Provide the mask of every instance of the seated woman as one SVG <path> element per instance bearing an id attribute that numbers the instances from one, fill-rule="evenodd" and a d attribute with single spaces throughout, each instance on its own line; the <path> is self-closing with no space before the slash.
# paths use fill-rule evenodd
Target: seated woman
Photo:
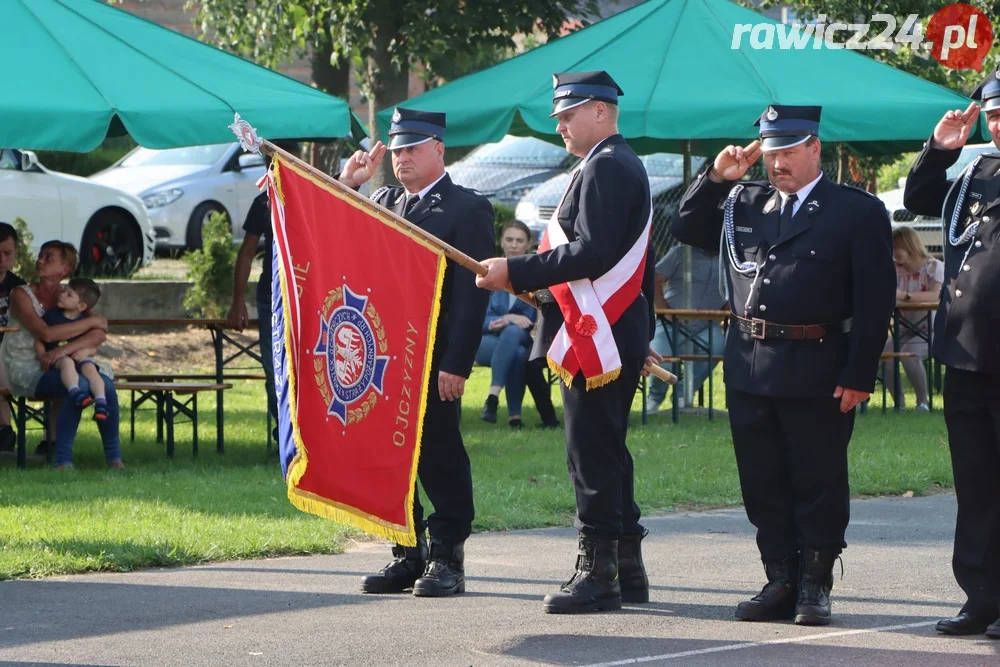
<path id="1" fill-rule="evenodd" d="M 491 388 L 481 415 L 482 420 L 492 423 L 496 422 L 500 390 L 506 388 L 509 427 L 518 428 L 522 427 L 521 408 L 526 386 L 530 387 L 542 420 L 541 426 L 558 426 L 549 392 L 549 386 L 542 376 L 542 365 L 537 363 L 528 364 L 528 358 L 532 343 L 531 331 L 538 314 L 533 307 L 505 291 L 492 292 L 484 323 L 482 340 L 476 358 L 476 363 L 492 368 Z M 517 220 L 506 222 L 501 232 L 501 247 L 506 257 L 526 254 L 530 241 L 530 231 L 525 224 Z"/>
<path id="2" fill-rule="evenodd" d="M 933 304 L 938 302 L 944 277 L 944 264 L 939 260 L 930 256 L 915 230 L 907 226 L 902 226 L 893 230 L 893 255 L 896 266 L 897 286 L 897 304 Z M 917 354 L 917 358 L 907 358 L 900 360 L 916 395 L 918 411 L 929 411 L 929 403 L 927 377 L 923 362 L 928 356 L 927 340 L 916 334 L 912 329 L 918 329 L 926 337 L 928 329 L 928 323 L 932 321 L 933 312 L 918 325 L 924 314 L 919 311 L 910 316 L 904 315 L 900 327 L 900 352 Z M 885 382 L 890 391 L 894 386 L 895 363 L 886 363 Z M 894 352 L 893 340 L 890 334 L 883 352 Z M 900 396 L 900 408 L 905 407 L 905 396 Z"/>
<path id="3" fill-rule="evenodd" d="M 60 282 L 74 271 L 79 257 L 73 245 L 57 241 L 49 241 L 42 246 L 36 265 L 36 276 L 34 284 L 17 287 L 10 295 L 10 325 L 21 327 L 18 331 L 6 335 L 0 345 L 0 361 L 6 369 L 8 386 L 13 396 L 63 399 L 69 395 L 54 364 L 60 357 L 76 355 L 98 347 L 106 338 L 107 320 L 99 316 L 82 317 L 71 323 L 48 326 L 42 318 L 45 311 L 55 308 L 62 289 Z M 106 368 L 99 374 L 105 384 L 108 418 L 98 422 L 106 460 L 110 468 L 123 468 L 119 439 L 119 410 L 117 392 Z M 71 400 L 63 400 L 56 421 L 56 465 L 60 470 L 72 466 L 72 449 L 83 408 Z M 63 346 L 36 356 L 35 339 L 50 342 L 73 339 Z M 85 393 L 90 393 L 89 383 L 81 376 L 78 388 Z"/>

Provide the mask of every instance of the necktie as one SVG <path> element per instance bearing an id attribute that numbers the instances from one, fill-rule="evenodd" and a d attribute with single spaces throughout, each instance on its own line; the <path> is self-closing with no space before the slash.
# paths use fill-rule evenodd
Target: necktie
<path id="1" fill-rule="evenodd" d="M 412 211 L 420 199 L 418 195 L 414 194 L 410 194 L 412 195 L 407 195 L 402 214 L 402 217 L 406 218 Z"/>
<path id="2" fill-rule="evenodd" d="M 797 200 L 797 194 L 791 194 L 786 199 L 780 214 L 779 231 L 779 238 L 784 237 L 791 229 L 791 225 L 794 209 L 794 205 Z"/>

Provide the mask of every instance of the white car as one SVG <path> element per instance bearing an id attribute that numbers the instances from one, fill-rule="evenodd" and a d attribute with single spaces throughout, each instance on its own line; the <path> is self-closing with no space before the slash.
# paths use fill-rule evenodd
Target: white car
<path id="1" fill-rule="evenodd" d="M 155 242 L 145 207 L 139 199 L 125 192 L 75 176 L 51 171 L 42 166 L 33 152 L 2 148 L 0 152 L 0 221 L 11 223 L 20 216 L 26 223 L 33 236 L 33 252 L 37 253 L 42 243 L 51 240 L 59 240 L 73 244 L 79 250 L 81 271 L 86 275 L 124 275 L 152 261 Z"/>
<path id="2" fill-rule="evenodd" d="M 157 249 L 176 250 L 200 248 L 202 229 L 213 213 L 225 213 L 232 224 L 234 241 L 239 242 L 243 236 L 242 227 L 253 199 L 259 194 L 256 183 L 266 173 L 262 155 L 243 152 L 238 142 L 157 150 L 138 147 L 108 168 L 91 176 L 90 180 L 135 194 L 144 203 L 154 230 Z"/>

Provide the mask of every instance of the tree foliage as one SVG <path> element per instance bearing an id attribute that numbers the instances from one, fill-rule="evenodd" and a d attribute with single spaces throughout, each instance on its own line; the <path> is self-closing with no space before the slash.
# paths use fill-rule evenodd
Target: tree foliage
<path id="1" fill-rule="evenodd" d="M 186 294 L 183 302 L 185 307 L 205 318 L 220 318 L 225 316 L 231 301 L 237 251 L 233 243 L 231 224 L 227 215 L 215 212 L 203 229 L 203 239 L 202 248 L 188 253 L 183 258 L 190 268 L 189 275 L 193 283 Z"/>
<path id="2" fill-rule="evenodd" d="M 12 224 L 18 236 L 18 240 L 13 270 L 16 274 L 29 283 L 35 279 L 36 257 L 32 251 L 33 235 L 24 219 L 18 217 L 13 220 Z"/>
<path id="3" fill-rule="evenodd" d="M 293 55 L 302 55 L 329 38 L 331 61 L 338 66 L 353 66 L 360 91 L 370 102 L 369 124 L 375 141 L 378 137 L 374 122 L 375 112 L 408 98 L 410 66 L 418 65 L 424 79 L 451 78 L 494 63 L 510 55 L 515 36 L 542 33 L 547 39 L 559 35 L 570 17 L 581 18 L 580 25 L 598 14 L 597 0 L 199 0 L 197 17 L 203 33 L 214 43 L 271 67 Z M 387 159 L 382 166 L 388 170 L 390 163 Z"/>
<path id="4" fill-rule="evenodd" d="M 737 0 L 742 4 L 753 9 L 769 9 L 780 4 L 795 12 L 801 24 L 821 20 L 827 25 L 836 22 L 847 24 L 858 23 L 872 23 L 872 29 L 863 40 L 868 41 L 886 26 L 882 23 L 873 22 L 872 17 L 877 14 L 889 14 L 897 20 L 896 32 L 887 38 L 892 40 L 901 29 L 907 17 L 915 14 L 919 19 L 922 35 L 926 35 L 927 23 L 937 10 L 946 4 L 938 0 L 786 0 L 779 3 L 774 0 L 767 0 L 759 5 L 750 0 Z M 995 26 L 994 41 L 989 55 L 984 62 L 983 71 L 949 69 L 943 66 L 925 51 L 912 49 L 909 45 L 899 44 L 896 50 L 866 50 L 858 52 L 929 81 L 948 87 L 966 96 L 977 86 L 987 72 L 995 68 L 997 48 L 1000 43 L 1000 26 Z M 1000 9 L 1000 1 L 962 0 L 994 17 Z M 841 31 L 834 34 L 834 39 L 841 43 L 846 42 L 853 34 L 849 31 Z"/>

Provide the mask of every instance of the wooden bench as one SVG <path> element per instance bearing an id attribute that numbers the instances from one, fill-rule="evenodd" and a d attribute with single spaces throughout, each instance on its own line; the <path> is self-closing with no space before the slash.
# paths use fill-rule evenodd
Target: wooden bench
<path id="1" fill-rule="evenodd" d="M 27 433 L 29 420 L 38 423 L 44 434 L 48 420 L 49 399 L 30 397 L 14 397 L 8 389 L 0 389 L 0 400 L 10 401 L 12 408 L 12 421 L 16 431 L 16 457 L 17 467 L 21 469 L 26 468 L 27 452 Z M 49 462 L 53 460 L 55 449 L 54 444 L 50 444 L 47 455 Z M 38 407 L 31 404 L 42 404 Z"/>
<path id="2" fill-rule="evenodd" d="M 166 429 L 166 440 L 167 456 L 172 457 L 174 453 L 174 426 L 178 416 L 187 417 L 192 425 L 192 442 L 193 454 L 196 455 L 198 450 L 198 420 L 197 397 L 200 392 L 216 392 L 231 389 L 233 385 L 229 383 L 154 381 L 132 381 L 118 383 L 118 392 L 131 391 L 130 424 L 130 440 L 134 442 L 135 416 L 137 408 L 147 401 L 152 400 L 156 403 L 157 442 L 164 442 L 164 425 Z M 180 400 L 178 396 L 187 397 Z"/>
<path id="3" fill-rule="evenodd" d="M 183 380 L 209 380 L 214 382 L 217 377 L 213 374 L 195 374 L 152 373 L 148 374 L 125 374 L 117 375 L 116 379 L 121 382 L 151 382 Z M 244 374 L 225 374 L 223 379 L 227 381 L 236 380 L 266 380 L 266 375 L 262 373 L 248 373 Z"/>
<path id="4" fill-rule="evenodd" d="M 879 362 L 881 370 L 881 376 L 877 379 L 881 380 L 882 390 L 882 408 L 883 414 L 887 409 L 887 391 L 888 389 L 884 380 L 885 374 L 885 366 L 886 362 L 907 359 L 918 358 L 917 353 L 907 352 L 884 352 L 880 355 Z"/>
<path id="5" fill-rule="evenodd" d="M 161 382 L 188 381 L 204 381 L 217 382 L 215 374 L 194 374 L 149 373 L 145 374 L 123 374 L 116 377 L 120 382 Z M 223 381 L 247 380 L 256 381 L 265 381 L 267 376 L 263 373 L 236 373 L 234 374 L 224 374 Z M 267 433 L 266 450 L 270 452 L 273 440 L 272 417 L 269 408 L 266 412 L 266 427 Z M 220 412 L 219 419 L 223 416 Z"/>

